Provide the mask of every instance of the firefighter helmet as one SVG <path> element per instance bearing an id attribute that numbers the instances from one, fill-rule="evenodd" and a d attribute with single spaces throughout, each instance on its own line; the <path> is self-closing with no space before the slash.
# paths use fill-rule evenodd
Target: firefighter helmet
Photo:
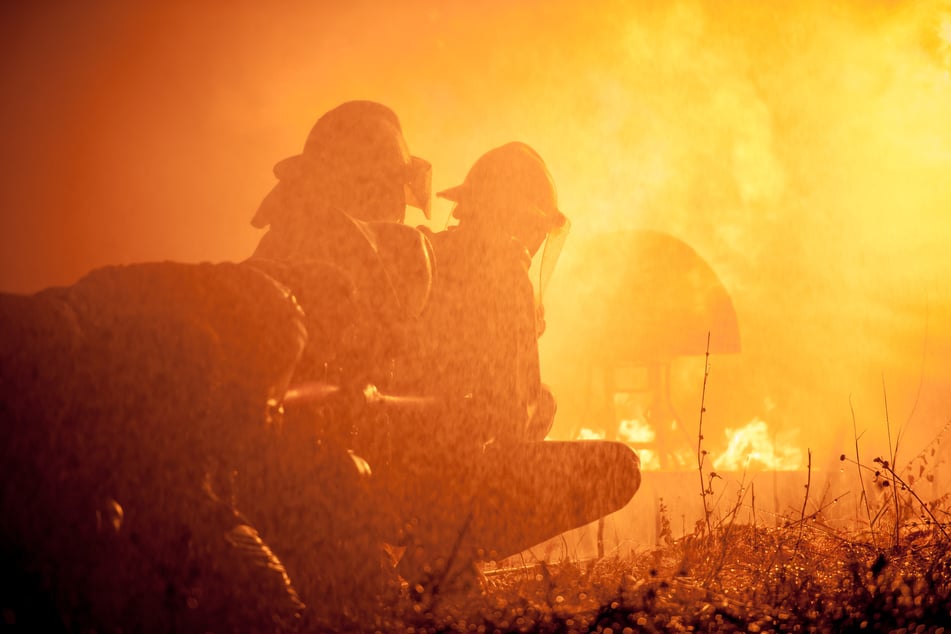
<path id="1" fill-rule="evenodd" d="M 456 202 L 453 215 L 461 221 L 483 226 L 497 227 L 514 237 L 534 256 L 544 242 L 536 289 L 537 298 L 540 303 L 570 228 L 570 221 L 558 208 L 554 182 L 541 156 L 532 147 L 520 142 L 511 142 L 484 153 L 475 163 L 461 185 L 439 192 L 438 196 Z"/>
<path id="2" fill-rule="evenodd" d="M 417 207 L 429 218 L 431 195 L 431 166 L 429 162 L 410 154 L 397 116 L 390 108 L 377 102 L 357 100 L 343 103 L 321 116 L 310 131 L 301 153 L 284 159 L 275 165 L 274 173 L 281 182 L 304 182 L 317 176 L 331 175 L 330 179 L 340 191 L 347 192 L 350 198 L 347 211 L 363 220 L 391 220 L 395 214 L 401 220 L 407 204 Z M 369 197 L 360 198 L 355 190 L 361 188 L 376 193 L 391 191 L 402 186 L 405 195 L 396 209 L 377 210 L 356 208 Z M 271 222 L 259 212 L 251 223 L 261 228 Z"/>
<path id="3" fill-rule="evenodd" d="M 438 196 L 458 203 L 452 214 L 460 220 L 488 221 L 503 226 L 530 225 L 547 233 L 566 224 L 566 218 L 557 205 L 557 196 L 553 180 L 543 160 L 535 150 L 522 142 L 511 142 L 484 153 L 473 165 L 461 185 L 439 192 Z"/>

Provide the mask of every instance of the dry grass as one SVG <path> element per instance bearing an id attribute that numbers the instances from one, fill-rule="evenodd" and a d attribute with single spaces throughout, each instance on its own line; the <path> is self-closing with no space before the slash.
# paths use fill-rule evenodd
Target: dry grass
<path id="1" fill-rule="evenodd" d="M 386 629 L 413 632 L 458 631 L 494 632 L 635 631 L 677 632 L 692 631 L 934 631 L 951 626 L 951 557 L 946 540 L 935 528 L 909 532 L 900 546 L 882 549 L 829 532 L 821 524 L 809 523 L 804 540 L 795 526 L 773 529 L 734 526 L 730 536 L 689 537 L 659 549 L 648 550 L 629 558 L 539 565 L 494 574 L 486 579 L 483 593 L 447 598 L 428 610 L 404 603 L 401 612 L 376 623 Z"/>
<path id="2" fill-rule="evenodd" d="M 665 506 L 661 503 L 656 547 L 644 548 L 628 556 L 516 566 L 487 574 L 480 589 L 437 597 L 424 605 L 403 597 L 382 609 L 378 618 L 362 623 L 359 629 L 410 632 L 798 632 L 951 632 L 951 518 L 950 493 L 929 500 L 914 490 L 915 483 L 932 486 L 940 455 L 940 443 L 949 425 L 902 469 L 894 467 L 895 448 L 890 449 L 892 460 L 876 457 L 864 465 L 856 448 L 856 459 L 840 456 L 841 461 L 855 464 L 862 501 L 848 527 L 830 513 L 841 497 L 814 496 L 811 460 L 801 507 L 767 526 L 739 523 L 740 509 L 756 508 L 751 486 L 725 509 L 708 505 L 715 480 L 703 472 L 700 460 L 704 520 L 697 521 L 693 533 L 674 540 Z"/>
<path id="3" fill-rule="evenodd" d="M 734 525 L 729 533 L 687 537 L 657 549 L 647 550 L 628 558 L 537 565 L 487 576 L 482 593 L 446 598 L 430 610 L 404 604 L 401 613 L 376 623 L 392 631 L 421 632 L 451 631 L 500 632 L 633 631 L 666 632 L 705 631 L 937 631 L 951 627 L 951 554 L 942 532 L 933 526 L 904 531 L 901 545 L 884 548 L 831 531 L 816 519 L 801 528 L 794 523 L 777 529 Z"/>
<path id="4" fill-rule="evenodd" d="M 710 366 L 705 370 L 699 417 L 697 455 L 700 494 L 697 506 L 703 517 L 695 523 L 693 532 L 675 540 L 668 511 L 661 499 L 658 508 L 656 546 L 643 548 L 627 556 L 516 565 L 488 573 L 479 586 L 413 602 L 405 591 L 354 628 L 363 631 L 436 632 L 844 632 L 951 632 L 951 493 L 933 495 L 931 499 L 915 490 L 915 485 L 934 491 L 943 440 L 951 422 L 902 468 L 897 467 L 900 429 L 893 445 L 885 393 L 885 417 L 889 439 L 887 456 L 863 460 L 856 429 L 854 458 L 840 455 L 844 475 L 847 462 L 855 467 L 854 491 L 861 491 L 854 517 L 843 523 L 841 499 L 851 492 L 815 492 L 810 450 L 803 496 L 785 517 L 772 517 L 772 526 L 756 522 L 755 488 L 743 480 L 734 501 L 724 500 L 721 476 L 706 468 L 703 430 L 704 402 Z M 739 517 L 753 518 L 751 523 L 740 523 Z"/>

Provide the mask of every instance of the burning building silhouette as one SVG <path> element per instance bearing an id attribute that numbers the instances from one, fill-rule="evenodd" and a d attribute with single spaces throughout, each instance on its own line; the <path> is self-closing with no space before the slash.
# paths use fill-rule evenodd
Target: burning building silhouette
<path id="1" fill-rule="evenodd" d="M 571 418 L 570 435 L 577 436 L 584 425 L 596 427 L 606 438 L 626 440 L 634 447 L 656 457 L 661 468 L 677 468 L 677 448 L 689 441 L 670 393 L 671 363 L 679 357 L 740 352 L 739 324 L 731 298 L 711 266 L 688 244 L 669 234 L 645 229 L 603 234 L 587 242 L 575 254 L 570 273 L 577 286 L 566 323 L 572 325 L 566 360 L 582 374 L 566 400 L 575 406 L 567 415 Z"/>

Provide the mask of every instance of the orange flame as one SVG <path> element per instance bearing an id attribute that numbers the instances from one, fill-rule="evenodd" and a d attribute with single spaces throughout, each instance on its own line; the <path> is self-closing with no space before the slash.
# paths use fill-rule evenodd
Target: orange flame
<path id="1" fill-rule="evenodd" d="M 634 444 L 646 444 L 654 442 L 656 438 L 656 432 L 649 424 L 639 419 L 633 419 L 629 420 L 621 420 L 618 429 L 618 434 L 621 439 Z"/>
<path id="2" fill-rule="evenodd" d="M 602 430 L 594 430 L 590 428 L 584 427 L 579 430 L 575 440 L 603 440 L 606 436 L 606 432 Z"/>
<path id="3" fill-rule="evenodd" d="M 766 421 L 755 418 L 744 426 L 735 430 L 727 428 L 728 445 L 725 451 L 712 462 L 715 469 L 727 471 L 760 470 L 789 471 L 801 469 L 803 462 L 801 449 L 793 446 L 784 446 L 776 441 L 775 435 L 771 436 Z"/>

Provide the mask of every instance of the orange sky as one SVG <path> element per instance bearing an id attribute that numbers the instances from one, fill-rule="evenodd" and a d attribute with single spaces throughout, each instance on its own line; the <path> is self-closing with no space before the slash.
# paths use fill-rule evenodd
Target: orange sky
<path id="1" fill-rule="evenodd" d="M 0 289 L 19 293 L 71 282 L 98 265 L 149 260 L 234 260 L 248 256 L 260 234 L 248 221 L 273 181 L 271 166 L 299 150 L 315 117 L 341 101 L 362 97 L 386 102 L 400 115 L 412 151 L 433 161 L 435 189 L 455 184 L 480 152 L 511 139 L 527 141 L 547 159 L 574 229 L 549 292 L 550 328 L 541 342 L 545 370 L 557 392 L 569 390 L 578 378 L 557 356 L 571 336 L 570 299 L 586 281 L 571 257 L 592 235 L 615 228 L 661 229 L 689 243 L 717 271 L 735 303 L 743 336 L 743 354 L 715 360 L 708 393 L 711 426 L 735 427 L 757 417 L 836 457 L 843 439 L 851 447 L 850 395 L 872 452 L 883 436 L 882 378 L 886 383 L 892 420 L 908 424 L 909 452 L 928 441 L 951 415 L 951 116 L 951 5 L 943 1 L 756 4 L 742 2 L 478 2 L 415 0 L 399 3 L 335 3 L 173 2 L 4 3 L 2 10 L 2 147 Z M 698 406 L 702 362 L 695 358 L 676 365 L 675 401 L 691 426 Z M 635 298 L 620 310 L 649 310 L 649 298 Z M 449 208 L 436 202 L 434 224 L 444 223 Z"/>

